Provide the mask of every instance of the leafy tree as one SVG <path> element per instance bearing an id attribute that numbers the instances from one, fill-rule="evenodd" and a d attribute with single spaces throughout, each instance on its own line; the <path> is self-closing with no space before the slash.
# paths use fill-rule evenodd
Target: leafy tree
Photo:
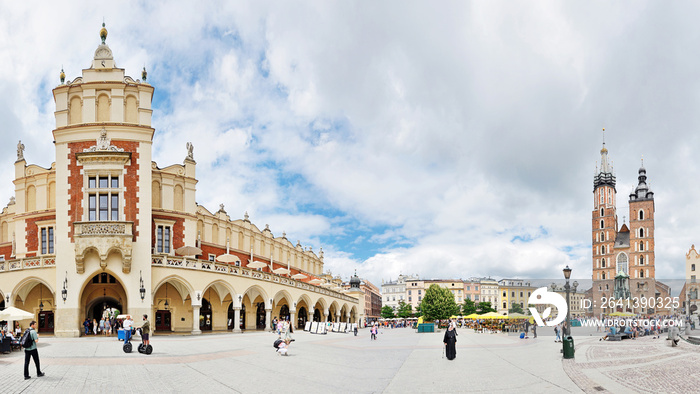
<path id="1" fill-rule="evenodd" d="M 462 311 L 463 315 L 467 316 L 476 313 L 476 306 L 475 302 L 468 298 L 466 298 L 462 306 Z"/>
<path id="2" fill-rule="evenodd" d="M 508 312 L 511 313 L 517 313 L 524 314 L 523 308 L 520 305 L 520 304 L 513 302 L 511 305 L 511 307 Z"/>
<path id="3" fill-rule="evenodd" d="M 458 307 L 455 301 L 453 293 L 448 290 L 433 283 L 426 291 L 421 304 L 421 310 L 426 321 L 429 321 L 446 319 L 457 313 Z"/>
<path id="4" fill-rule="evenodd" d="M 491 303 L 492 302 L 480 302 L 477 307 L 477 310 L 482 314 L 490 312 L 496 312 L 496 310 L 492 308 Z"/>
<path id="5" fill-rule="evenodd" d="M 382 318 L 388 319 L 393 318 L 395 317 L 393 308 L 387 305 L 383 305 L 385 306 L 382 306 L 381 313 Z"/>
<path id="6" fill-rule="evenodd" d="M 422 316 L 422 310 L 421 303 L 419 303 L 416 308 L 415 311 L 415 313 L 413 313 L 413 317 L 418 317 Z"/>
<path id="7" fill-rule="evenodd" d="M 397 312 L 398 317 L 403 318 L 407 318 L 411 316 L 412 314 L 412 307 L 411 305 L 406 303 L 402 300 L 400 300 Z"/>

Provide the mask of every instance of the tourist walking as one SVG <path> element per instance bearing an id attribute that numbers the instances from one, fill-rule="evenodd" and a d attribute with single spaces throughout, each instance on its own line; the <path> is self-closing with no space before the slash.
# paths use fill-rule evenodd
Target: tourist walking
<path id="1" fill-rule="evenodd" d="M 555 342 L 561 342 L 561 339 L 559 325 L 555 325 L 554 327 L 555 337 Z"/>
<path id="2" fill-rule="evenodd" d="M 100 331 L 104 336 L 105 332 L 105 320 L 106 319 L 102 318 L 99 323 L 99 329 Z"/>
<path id="3" fill-rule="evenodd" d="M 533 338 L 537 338 L 537 324 L 533 324 L 532 327 L 533 334 Z"/>
<path id="4" fill-rule="evenodd" d="M 97 321 L 94 317 L 92 322 L 93 330 L 93 334 L 96 335 L 97 335 L 97 331 L 98 327 Z"/>
<path id="5" fill-rule="evenodd" d="M 444 343 L 446 356 L 448 360 L 453 360 L 456 356 L 456 343 L 457 339 L 455 330 L 453 325 L 449 324 L 444 336 L 443 341 Z"/>
<path id="6" fill-rule="evenodd" d="M 28 329 L 29 333 L 28 332 L 29 337 L 28 340 L 31 339 L 31 345 L 25 348 L 24 379 L 27 380 L 31 378 L 29 374 L 29 363 L 31 357 L 34 361 L 37 372 L 37 377 L 41 377 L 45 375 L 41 370 L 39 357 L 37 348 L 38 336 L 36 329 L 36 321 L 32 320 Z"/>

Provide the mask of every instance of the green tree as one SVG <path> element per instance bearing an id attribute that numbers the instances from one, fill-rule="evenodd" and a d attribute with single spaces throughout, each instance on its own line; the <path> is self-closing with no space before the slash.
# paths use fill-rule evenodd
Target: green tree
<path id="1" fill-rule="evenodd" d="M 412 307 L 411 305 L 406 303 L 402 300 L 400 300 L 397 312 L 398 317 L 402 318 L 406 318 L 411 317 L 412 313 Z"/>
<path id="2" fill-rule="evenodd" d="M 422 316 L 422 309 L 421 304 L 420 302 L 417 306 L 413 315 L 413 317 L 418 317 Z"/>
<path id="3" fill-rule="evenodd" d="M 476 313 L 476 306 L 475 302 L 468 298 L 466 298 L 462 306 L 462 312 L 464 316 L 467 316 Z"/>
<path id="4" fill-rule="evenodd" d="M 455 301 L 453 293 L 448 290 L 433 283 L 426 291 L 421 304 L 421 310 L 426 321 L 430 321 L 446 319 L 457 313 L 458 307 Z"/>
<path id="5" fill-rule="evenodd" d="M 393 308 L 387 305 L 384 305 L 381 310 L 381 314 L 382 318 L 388 319 L 393 318 L 395 317 Z"/>
<path id="6" fill-rule="evenodd" d="M 508 312 L 511 313 L 517 313 L 524 314 L 523 308 L 520 305 L 520 304 L 513 302 L 511 305 L 511 307 Z"/>
<path id="7" fill-rule="evenodd" d="M 480 302 L 477 307 L 477 310 L 482 314 L 490 312 L 496 312 L 496 310 L 492 308 L 491 303 L 492 302 Z"/>

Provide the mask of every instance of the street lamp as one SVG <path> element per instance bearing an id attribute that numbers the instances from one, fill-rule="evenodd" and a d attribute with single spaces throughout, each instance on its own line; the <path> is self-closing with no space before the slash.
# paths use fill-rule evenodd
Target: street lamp
<path id="1" fill-rule="evenodd" d="M 140 271 L 140 287 L 139 292 L 140 290 L 140 296 L 142 301 L 142 303 L 145 298 L 146 288 L 145 290 L 144 283 L 142 277 L 142 271 Z"/>
<path id="2" fill-rule="evenodd" d="M 563 269 L 564 276 L 566 280 L 565 288 L 566 292 L 566 301 L 567 305 L 566 318 L 566 335 L 570 337 L 570 315 L 569 317 L 570 309 L 570 286 L 569 281 L 571 274 L 571 270 L 568 265 Z"/>
<path id="3" fill-rule="evenodd" d="M 64 280 L 62 292 L 61 292 L 64 303 L 65 304 L 67 297 L 67 270 L 66 272 L 66 276 Z"/>

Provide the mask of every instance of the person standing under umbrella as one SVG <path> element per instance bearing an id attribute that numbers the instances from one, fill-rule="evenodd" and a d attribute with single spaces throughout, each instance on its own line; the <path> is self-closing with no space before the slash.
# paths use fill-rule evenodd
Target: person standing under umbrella
<path id="1" fill-rule="evenodd" d="M 453 360 L 456 356 L 456 340 L 457 342 L 456 333 L 454 327 L 451 323 L 447 329 L 444 336 L 443 340 L 445 348 L 446 356 L 448 360 Z"/>

